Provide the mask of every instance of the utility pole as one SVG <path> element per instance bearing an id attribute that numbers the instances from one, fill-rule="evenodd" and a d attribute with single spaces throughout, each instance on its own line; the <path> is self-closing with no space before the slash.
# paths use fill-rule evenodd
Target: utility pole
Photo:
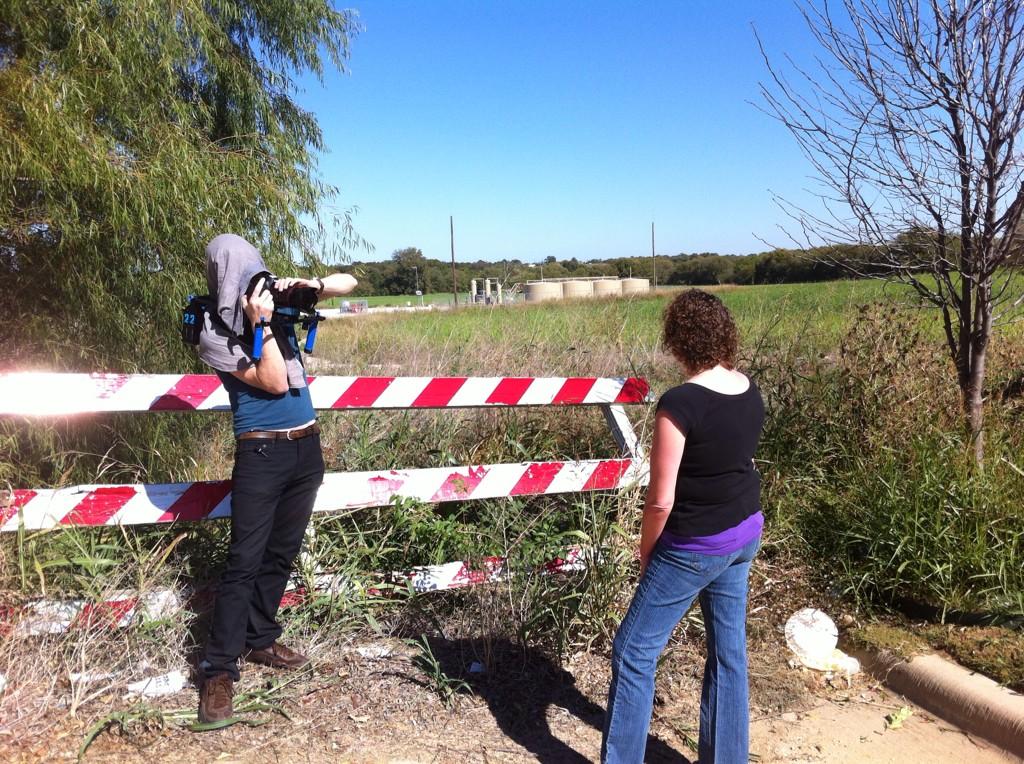
<path id="1" fill-rule="evenodd" d="M 455 262 L 454 233 L 453 216 L 450 216 L 450 231 L 451 253 L 452 274 L 453 282 L 453 292 L 454 306 L 458 307 L 458 298 L 456 274 Z"/>
<path id="2" fill-rule="evenodd" d="M 657 287 L 657 267 L 655 251 L 655 232 L 654 223 L 652 220 L 651 227 L 651 248 L 653 268 L 653 286 L 655 290 Z"/>

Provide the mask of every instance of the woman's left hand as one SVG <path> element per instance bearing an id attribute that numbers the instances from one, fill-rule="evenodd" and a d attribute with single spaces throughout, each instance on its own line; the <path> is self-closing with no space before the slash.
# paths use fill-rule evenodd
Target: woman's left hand
<path id="1" fill-rule="evenodd" d="M 639 577 L 642 578 L 648 566 L 650 559 L 649 555 L 645 556 L 637 550 L 637 554 L 636 556 L 639 562 L 640 571 L 639 573 Z"/>

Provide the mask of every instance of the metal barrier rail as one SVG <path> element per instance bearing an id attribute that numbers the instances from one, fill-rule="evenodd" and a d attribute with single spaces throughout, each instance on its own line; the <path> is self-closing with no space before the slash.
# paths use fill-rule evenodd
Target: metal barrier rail
<path id="1" fill-rule="evenodd" d="M 614 459 L 559 462 L 540 462 L 326 474 L 312 511 L 325 512 L 389 505 L 394 498 L 411 498 L 425 503 L 619 489 L 643 478 L 641 460 Z M 34 530 L 73 526 L 109 526 L 163 523 L 222 518 L 230 515 L 231 480 L 185 483 L 109 485 L 82 485 L 59 489 L 15 489 L 0 510 L 0 531 Z"/>
<path id="2" fill-rule="evenodd" d="M 379 377 L 309 376 L 308 381 L 313 407 L 320 410 L 455 408 L 523 406 L 629 404 L 646 402 L 650 391 L 646 381 L 638 378 L 555 377 Z M 37 372 L 0 373 L 0 415 L 53 416 L 92 413 L 190 411 L 229 411 L 228 394 L 215 374 L 87 374 Z"/>

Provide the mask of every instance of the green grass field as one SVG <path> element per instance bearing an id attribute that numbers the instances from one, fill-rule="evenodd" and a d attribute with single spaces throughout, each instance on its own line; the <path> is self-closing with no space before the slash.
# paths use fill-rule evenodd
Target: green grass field
<path id="1" fill-rule="evenodd" d="M 638 297 L 520 304 L 491 308 L 479 306 L 426 314 L 369 316 L 354 320 L 330 322 L 320 330 L 316 356 L 327 365 L 358 369 L 386 366 L 402 368 L 404 373 L 573 375 L 648 373 L 667 362 L 658 351 L 660 316 L 672 290 Z M 897 296 L 877 282 L 844 281 L 815 284 L 723 288 L 717 291 L 736 316 L 746 348 L 754 348 L 768 340 L 799 337 L 810 346 L 825 347 L 835 344 L 856 313 L 857 306 Z"/>
<path id="2" fill-rule="evenodd" d="M 810 321 L 823 321 L 833 324 L 853 305 L 900 294 L 902 290 L 873 281 L 840 281 L 811 284 L 773 285 L 750 287 L 725 287 L 713 288 L 752 330 L 777 322 L 782 329 L 795 328 Z M 560 301 L 532 305 L 520 302 L 505 307 L 512 309 L 540 311 L 547 318 L 563 316 L 570 320 L 578 316 L 608 315 L 608 306 L 614 306 L 610 312 L 630 319 L 634 316 L 643 322 L 670 295 L 681 288 L 660 288 L 658 292 L 637 298 Z M 376 295 L 350 298 L 354 300 L 366 300 L 371 307 L 418 305 L 418 297 L 402 295 Z M 424 304 L 451 305 L 452 293 L 432 293 L 423 295 Z M 322 303 L 322 307 L 337 307 L 344 298 L 333 298 Z M 488 321 L 491 325 L 503 322 L 499 315 Z"/>
<path id="3" fill-rule="evenodd" d="M 543 375 L 644 373 L 659 378 L 669 361 L 658 350 L 661 313 L 676 287 L 637 297 L 524 303 L 496 307 L 464 306 L 456 310 L 417 314 L 365 316 L 360 319 L 330 322 L 321 328 L 317 348 L 317 368 L 369 369 L 387 367 L 408 374 L 526 374 Z M 943 347 L 941 324 L 936 310 L 923 307 L 911 289 L 881 282 L 853 280 L 805 284 L 713 288 L 734 314 L 740 329 L 743 352 L 748 361 L 761 349 L 782 344 L 797 346 L 806 354 L 833 352 L 865 306 L 876 304 L 894 307 L 938 348 Z M 996 336 L 1018 344 L 1024 336 L 1024 323 L 1018 322 L 997 331 Z"/>

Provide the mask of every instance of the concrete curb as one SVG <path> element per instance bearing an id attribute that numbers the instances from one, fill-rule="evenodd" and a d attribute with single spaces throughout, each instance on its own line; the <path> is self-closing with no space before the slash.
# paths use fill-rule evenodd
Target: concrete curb
<path id="1" fill-rule="evenodd" d="M 858 649 L 851 651 L 861 662 L 863 668 L 912 702 L 971 733 L 991 742 L 1016 756 L 1024 758 L 1024 695 L 1005 688 L 988 678 L 934 654 L 922 655 L 905 660 L 889 653 Z"/>

